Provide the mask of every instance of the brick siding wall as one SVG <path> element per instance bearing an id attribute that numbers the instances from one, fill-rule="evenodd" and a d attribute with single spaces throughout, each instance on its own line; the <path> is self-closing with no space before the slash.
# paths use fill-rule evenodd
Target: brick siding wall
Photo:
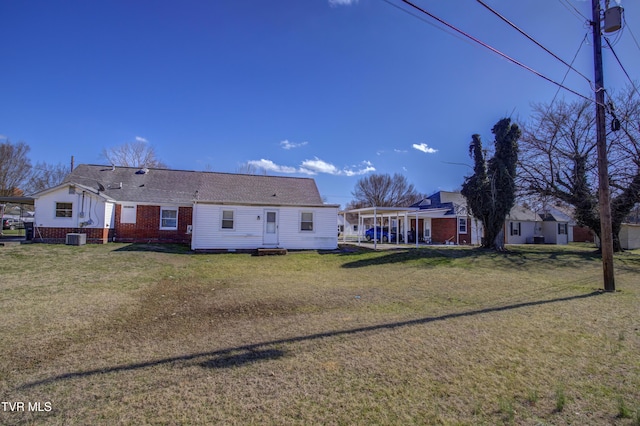
<path id="1" fill-rule="evenodd" d="M 33 241 L 54 244 L 66 244 L 66 235 L 69 233 L 79 233 L 86 234 L 86 244 L 104 244 L 108 242 L 109 238 L 109 229 L 95 228 L 56 228 L 36 227 Z"/>
<path id="2" fill-rule="evenodd" d="M 103 244 L 109 242 L 170 243 L 191 244 L 191 235 L 187 233 L 187 226 L 192 225 L 192 207 L 178 207 L 178 230 L 160 230 L 160 206 L 151 206 L 137 205 L 136 224 L 120 224 L 121 210 L 121 205 L 115 205 L 115 229 L 89 228 L 47 228 L 39 227 L 35 230 L 34 241 L 39 242 L 58 244 L 65 244 L 67 233 L 82 233 L 87 234 L 86 240 L 87 244 Z"/>
<path id="3" fill-rule="evenodd" d="M 136 213 L 136 224 L 120 223 L 122 205 L 117 204 L 115 210 L 115 230 L 112 237 L 112 241 L 119 242 L 171 243 L 177 243 L 190 244 L 191 240 L 191 235 L 187 233 L 187 227 L 192 224 L 192 207 L 179 207 L 178 212 L 178 230 L 160 230 L 160 206 L 156 206 L 138 205 Z"/>
<path id="4" fill-rule="evenodd" d="M 433 218 L 431 226 L 432 240 L 433 243 L 445 243 L 447 240 L 455 242 L 455 238 L 457 233 L 457 225 L 456 218 Z"/>

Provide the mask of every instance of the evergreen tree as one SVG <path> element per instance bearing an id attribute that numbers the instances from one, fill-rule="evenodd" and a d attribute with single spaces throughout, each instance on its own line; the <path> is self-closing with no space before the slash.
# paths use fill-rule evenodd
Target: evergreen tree
<path id="1" fill-rule="evenodd" d="M 474 160 L 474 174 L 466 178 L 461 191 L 462 195 L 466 198 L 468 206 L 472 214 L 481 221 L 484 229 L 483 247 L 504 251 L 504 222 L 515 202 L 516 192 L 515 180 L 518 157 L 518 140 L 521 134 L 520 130 L 516 124 L 511 124 L 510 118 L 504 118 L 496 123 L 491 131 L 495 136 L 494 144 L 495 148 L 494 156 L 487 161 L 486 155 L 479 135 L 473 134 L 469 149 L 469 154 Z"/>

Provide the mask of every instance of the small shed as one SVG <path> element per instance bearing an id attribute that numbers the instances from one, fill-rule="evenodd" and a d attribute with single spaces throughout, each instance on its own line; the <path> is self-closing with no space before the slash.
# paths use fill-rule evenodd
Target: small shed
<path id="1" fill-rule="evenodd" d="M 619 235 L 620 241 L 622 248 L 627 250 L 636 249 L 640 248 L 640 224 L 632 224 L 626 223 L 621 225 L 621 229 Z"/>

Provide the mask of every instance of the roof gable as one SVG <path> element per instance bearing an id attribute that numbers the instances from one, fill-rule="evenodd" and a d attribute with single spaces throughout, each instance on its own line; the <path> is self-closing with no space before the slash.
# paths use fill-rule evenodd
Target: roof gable
<path id="1" fill-rule="evenodd" d="M 319 206 L 324 205 L 314 180 L 310 178 L 302 178 L 233 174 L 227 173 L 189 171 L 165 169 L 145 169 L 82 164 L 76 167 L 70 175 L 65 179 L 65 183 L 74 183 L 92 188 L 117 201 L 126 201 L 144 203 L 173 204 L 190 204 L 197 200 L 201 202 L 277 205 L 296 205 Z"/>

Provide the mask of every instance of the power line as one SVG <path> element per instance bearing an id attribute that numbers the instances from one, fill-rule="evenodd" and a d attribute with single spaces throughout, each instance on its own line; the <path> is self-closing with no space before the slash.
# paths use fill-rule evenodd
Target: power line
<path id="1" fill-rule="evenodd" d="M 591 102 L 595 100 L 583 95 L 578 92 L 563 85 L 511 57 L 482 41 L 456 27 L 424 9 L 407 0 L 401 0 L 402 2 L 435 20 L 445 26 L 495 53 L 511 62 L 551 83 L 564 89 L 575 95 Z"/>
<path id="2" fill-rule="evenodd" d="M 419 20 L 447 34 L 457 38 L 462 41 L 463 41 L 472 45 L 472 43 L 468 40 L 451 31 L 448 31 L 444 28 L 435 24 L 421 16 L 409 10 L 405 9 L 394 3 L 390 0 L 383 0 L 384 2 L 393 7 Z"/>
<path id="3" fill-rule="evenodd" d="M 606 36 L 604 38 L 609 48 L 613 54 L 616 60 L 626 76 L 630 83 L 636 93 L 640 96 L 640 94 L 634 83 L 625 68 L 622 64 L 619 58 L 609 40 Z"/>
<path id="4" fill-rule="evenodd" d="M 539 124 L 538 129 L 537 127 L 536 134 L 542 126 L 543 122 L 550 113 L 552 107 L 561 89 L 559 86 L 550 103 L 548 108 Z M 572 60 L 571 65 L 575 62 L 582 47 L 588 39 L 589 31 L 585 35 Z M 567 70 L 563 78 L 562 83 L 563 85 L 569 73 L 570 69 Z"/>
<path id="5" fill-rule="evenodd" d="M 561 62 L 570 69 L 574 71 L 584 78 L 592 86 L 592 81 L 582 73 L 566 62 L 525 32 L 512 22 L 481 0 L 476 1 L 486 8 L 502 20 L 520 33 L 552 56 L 556 59 Z"/>
<path id="6" fill-rule="evenodd" d="M 624 17 L 625 28 L 628 30 L 631 35 L 631 36 L 635 43 L 636 47 L 640 50 L 640 45 L 635 37 L 635 36 L 631 30 L 631 29 L 628 24 L 626 18 L 627 17 L 623 15 Z"/>
<path id="7" fill-rule="evenodd" d="M 576 7 L 569 3 L 565 0 L 559 0 L 560 3 L 579 19 L 584 22 L 588 22 L 591 20 L 588 18 L 579 11 Z"/>

